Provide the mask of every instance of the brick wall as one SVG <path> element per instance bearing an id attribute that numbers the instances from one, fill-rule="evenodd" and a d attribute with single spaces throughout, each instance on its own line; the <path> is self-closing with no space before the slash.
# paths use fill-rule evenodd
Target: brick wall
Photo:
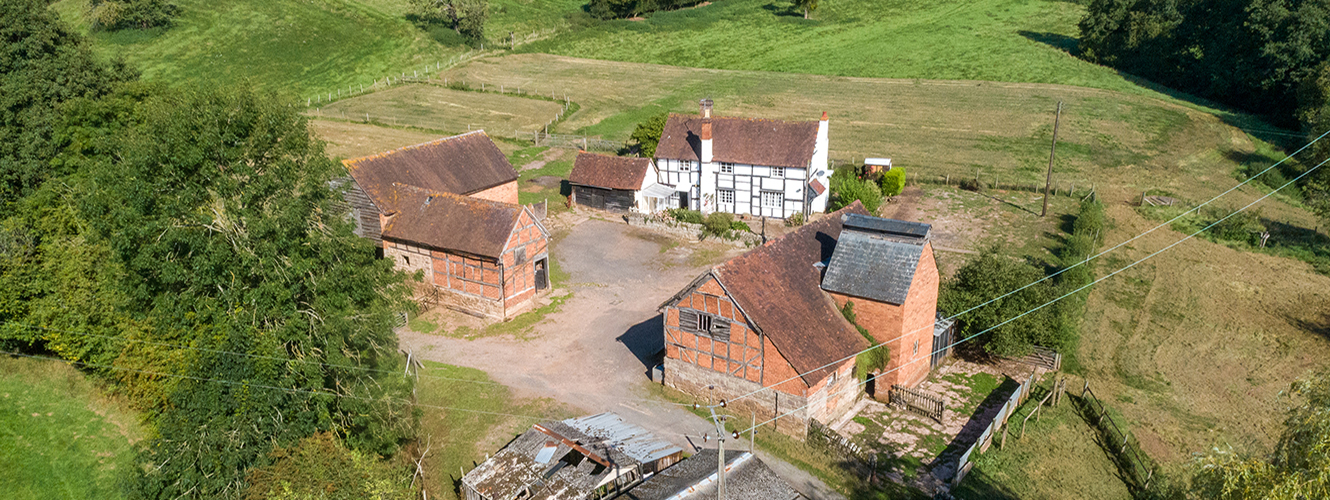
<path id="1" fill-rule="evenodd" d="M 664 332 L 667 356 L 702 367 L 745 379 L 754 383 L 761 383 L 763 372 L 763 340 L 746 322 L 741 313 L 712 277 L 674 304 L 666 308 Z M 716 338 L 708 334 L 685 330 L 680 327 L 679 313 L 681 309 L 713 316 L 713 321 L 727 321 L 730 329 L 728 338 Z M 801 390 L 795 394 L 802 395 Z"/>
<path id="2" fill-rule="evenodd" d="M 518 182 L 515 180 L 504 184 L 471 194 L 469 196 L 482 199 L 513 204 L 519 204 L 518 195 Z"/>
<path id="3" fill-rule="evenodd" d="M 523 210 L 506 243 L 507 250 L 502 254 L 501 259 L 504 271 L 502 292 L 506 318 L 528 309 L 537 292 L 535 279 L 536 261 L 548 258 L 548 239 L 545 233 L 532 217 L 527 210 Z"/>
<path id="4" fill-rule="evenodd" d="M 840 308 L 847 302 L 853 302 L 858 325 L 865 328 L 876 339 L 890 349 L 890 359 L 884 374 L 878 378 L 875 384 L 879 389 L 874 397 L 885 399 L 887 389 L 893 384 L 912 386 L 917 385 L 927 376 L 931 351 L 939 282 L 939 277 L 930 242 L 925 247 L 914 276 L 909 293 L 904 304 L 900 306 L 829 292 Z"/>

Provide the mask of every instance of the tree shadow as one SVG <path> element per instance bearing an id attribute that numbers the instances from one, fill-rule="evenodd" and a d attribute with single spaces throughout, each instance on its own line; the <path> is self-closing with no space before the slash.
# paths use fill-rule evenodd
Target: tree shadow
<path id="1" fill-rule="evenodd" d="M 792 4 L 786 5 L 779 5 L 773 2 L 762 6 L 763 9 L 774 14 L 774 15 L 784 17 L 796 17 L 802 19 L 803 15 L 802 11 L 798 10 Z"/>
<path id="2" fill-rule="evenodd" d="M 1002 500 L 1016 500 L 1020 498 L 1014 491 L 1003 485 L 999 479 L 993 477 L 983 470 L 972 469 L 964 478 L 958 488 L 953 491 L 953 497 L 958 498 L 993 499 Z"/>
<path id="3" fill-rule="evenodd" d="M 1047 45 L 1072 55 L 1078 55 L 1078 39 L 1074 37 L 1054 33 L 1042 32 L 1036 32 L 1021 30 L 1017 34 L 1030 40 Z"/>
<path id="4" fill-rule="evenodd" d="M 663 315 L 658 314 L 631 327 L 616 339 L 631 351 L 634 355 L 644 366 L 646 374 L 650 377 L 652 369 L 662 361 L 664 349 Z"/>

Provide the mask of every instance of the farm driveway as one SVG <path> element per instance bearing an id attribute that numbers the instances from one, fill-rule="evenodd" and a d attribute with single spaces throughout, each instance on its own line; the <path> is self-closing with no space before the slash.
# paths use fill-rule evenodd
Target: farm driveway
<path id="1" fill-rule="evenodd" d="M 686 435 L 699 436 L 714 426 L 676 405 L 647 399 L 648 370 L 663 343 L 658 305 L 697 276 L 709 263 L 693 258 L 693 244 L 673 248 L 663 237 L 618 223 L 594 219 L 573 220 L 571 232 L 553 247 L 554 256 L 570 275 L 573 295 L 558 313 L 548 315 L 528 341 L 503 336 L 468 340 L 400 331 L 402 343 L 426 359 L 480 369 L 524 397 L 550 397 L 591 413 L 611 411 L 688 450 Z M 809 498 L 840 498 L 816 478 L 794 467 L 773 463 L 773 468 Z M 735 250 L 710 260 L 718 260 L 739 252 Z"/>

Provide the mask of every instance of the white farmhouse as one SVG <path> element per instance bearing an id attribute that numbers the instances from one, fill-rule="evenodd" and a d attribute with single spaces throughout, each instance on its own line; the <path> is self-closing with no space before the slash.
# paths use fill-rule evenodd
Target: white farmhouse
<path id="1" fill-rule="evenodd" d="M 699 210 L 704 213 L 723 212 L 785 218 L 800 212 L 805 215 L 824 211 L 829 197 L 828 140 L 828 120 L 825 111 L 820 121 L 793 122 L 773 120 L 712 116 L 712 100 L 700 101 L 701 115 L 670 114 L 654 156 L 661 184 L 675 186 L 675 195 L 669 198 L 670 206 Z"/>

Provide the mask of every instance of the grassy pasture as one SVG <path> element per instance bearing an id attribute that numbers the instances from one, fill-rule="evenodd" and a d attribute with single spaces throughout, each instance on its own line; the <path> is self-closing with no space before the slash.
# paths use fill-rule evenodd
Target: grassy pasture
<path id="1" fill-rule="evenodd" d="M 756 70 L 844 76 L 1053 83 L 1119 90 L 1140 90 L 1111 69 L 1078 60 L 1067 52 L 1074 48 L 1085 8 L 1077 2 L 1026 0 L 969 0 L 946 2 L 911 0 L 842 0 L 822 3 L 809 20 L 792 11 L 787 0 L 725 0 L 694 8 L 651 14 L 645 21 L 612 21 L 565 33 L 518 50 L 599 59 L 710 68 Z"/>
<path id="2" fill-rule="evenodd" d="M 425 457 L 425 485 L 430 498 L 455 498 L 455 487 L 460 484 L 460 468 L 470 471 L 479 462 L 535 423 L 536 419 L 487 413 L 454 411 L 424 407 L 419 435 L 421 450 L 428 445 L 431 449 Z M 492 382 L 483 371 L 426 361 L 417 388 L 418 403 L 428 405 L 465 408 L 487 412 L 561 419 L 570 416 L 568 409 L 547 400 L 522 400 L 512 395 L 508 387 Z"/>
<path id="3" fill-rule="evenodd" d="M 561 104 L 550 101 L 485 92 L 472 92 L 425 84 L 421 85 L 402 85 L 389 89 L 335 102 L 312 111 L 313 115 L 364 122 L 367 115 L 370 121 L 386 124 L 408 125 L 456 134 L 484 128 L 490 135 L 508 137 L 527 135 L 553 119 L 562 108 Z"/>
<path id="4" fill-rule="evenodd" d="M 112 499 L 125 497 L 123 478 L 134 465 L 132 443 L 142 438 L 136 415 L 114 399 L 108 397 L 81 373 L 63 363 L 17 358 L 0 358 L 0 471 L 0 491 L 9 499 L 70 498 L 97 498 Z"/>

